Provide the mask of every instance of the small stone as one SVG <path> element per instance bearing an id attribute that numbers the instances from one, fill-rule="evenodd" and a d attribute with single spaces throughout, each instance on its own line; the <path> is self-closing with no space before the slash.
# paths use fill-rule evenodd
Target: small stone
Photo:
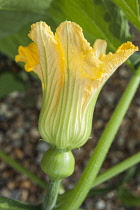
<path id="1" fill-rule="evenodd" d="M 20 91 L 15 91 L 9 94 L 9 96 L 10 99 L 15 99 L 16 98 L 20 96 L 18 95 L 22 94 L 18 92 Z"/>
<path id="2" fill-rule="evenodd" d="M 7 186 L 10 190 L 14 189 L 15 187 L 15 182 L 9 182 Z"/>
<path id="3" fill-rule="evenodd" d="M 19 133 L 12 130 L 8 130 L 10 131 L 7 131 L 7 136 L 13 139 L 14 140 L 20 139 L 20 134 Z"/>
<path id="4" fill-rule="evenodd" d="M 6 166 L 5 162 L 1 161 L 0 164 L 0 171 L 1 171 L 6 168 Z"/>
<path id="5" fill-rule="evenodd" d="M 41 152 L 45 152 L 49 147 L 50 146 L 46 143 L 48 142 L 42 141 L 40 141 L 37 146 L 37 150 Z"/>
<path id="6" fill-rule="evenodd" d="M 127 70 L 124 68 L 122 68 L 121 71 L 119 71 L 120 76 L 124 78 L 128 78 L 129 74 Z"/>
<path id="7" fill-rule="evenodd" d="M 1 144 L 4 140 L 4 136 L 1 132 L 0 134 L 0 142 Z"/>
<path id="8" fill-rule="evenodd" d="M 31 182 L 28 180 L 23 180 L 20 186 L 21 188 L 28 189 L 31 187 Z"/>
<path id="9" fill-rule="evenodd" d="M 96 129 L 102 128 L 103 124 L 104 125 L 103 121 L 99 119 L 99 121 L 98 119 L 95 123 Z"/>
<path id="10" fill-rule="evenodd" d="M 32 137 L 37 139 L 38 137 L 39 139 L 40 135 L 37 129 L 38 128 L 32 128 L 30 132 L 30 133 Z"/>
<path id="11" fill-rule="evenodd" d="M 14 150 L 14 154 L 16 158 L 22 159 L 24 156 L 23 150 L 22 152 L 21 150 L 17 148 Z"/>
<path id="12" fill-rule="evenodd" d="M 105 201 L 101 200 L 99 200 L 96 204 L 96 208 L 99 209 L 105 209 L 106 203 L 105 205 Z"/>
<path id="13" fill-rule="evenodd" d="M 109 104 L 113 104 L 113 103 L 115 99 L 115 95 L 116 97 L 115 92 L 110 92 L 112 91 L 109 92 L 108 90 L 108 93 L 106 97 L 105 98 L 106 102 Z"/>
<path id="14" fill-rule="evenodd" d="M 12 170 L 7 170 L 3 172 L 3 178 L 7 179 L 12 177 L 13 176 L 15 172 L 11 169 Z"/>
<path id="15" fill-rule="evenodd" d="M 123 137 L 119 137 L 117 141 L 117 142 L 119 146 L 123 146 L 125 143 L 125 139 Z"/>
<path id="16" fill-rule="evenodd" d="M 8 104 L 2 103 L 1 102 L 0 109 L 0 115 L 5 115 L 8 119 L 13 117 L 14 115 L 14 111 L 12 110 L 10 110 L 10 106 Z"/>
<path id="17" fill-rule="evenodd" d="M 26 168 L 30 168 L 30 163 L 28 159 L 25 159 L 23 163 L 24 167 Z"/>
<path id="18" fill-rule="evenodd" d="M 28 190 L 22 190 L 21 200 L 24 201 L 26 201 L 28 197 L 29 193 Z"/>
<path id="19" fill-rule="evenodd" d="M 6 197 L 10 197 L 11 195 L 10 191 L 8 189 L 4 188 L 3 190 L 2 188 L 0 192 L 1 196 Z"/>
<path id="20" fill-rule="evenodd" d="M 20 200 L 22 193 L 23 192 L 19 189 L 20 190 L 11 190 L 11 198 L 15 200 Z"/>
<path id="21" fill-rule="evenodd" d="M 40 110 L 42 105 L 42 96 L 40 95 L 39 94 L 36 106 L 38 110 Z"/>
<path id="22" fill-rule="evenodd" d="M 41 153 L 39 153 L 36 158 L 36 161 L 39 165 L 42 159 L 43 155 L 42 153 Z"/>
<path id="23" fill-rule="evenodd" d="M 17 139 L 13 141 L 13 146 L 18 148 L 22 146 L 22 144 L 23 144 L 21 139 Z"/>
<path id="24" fill-rule="evenodd" d="M 115 195 L 114 192 L 109 192 L 107 195 L 108 198 L 113 199 Z"/>

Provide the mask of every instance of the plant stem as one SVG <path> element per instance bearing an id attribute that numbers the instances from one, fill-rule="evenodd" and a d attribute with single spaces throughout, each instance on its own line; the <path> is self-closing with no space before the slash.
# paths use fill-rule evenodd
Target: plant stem
<path id="1" fill-rule="evenodd" d="M 98 173 L 105 158 L 110 147 L 117 132 L 125 114 L 131 102 L 140 82 L 140 67 L 139 69 L 132 77 L 124 93 L 115 110 L 100 139 L 98 144 L 95 149 L 95 150 L 88 163 L 86 167 L 77 184 L 73 190 L 72 194 L 67 200 L 64 205 L 60 206 L 62 207 L 56 209 L 67 210 L 76 210 L 82 203 L 86 197 Z"/>
<path id="2" fill-rule="evenodd" d="M 140 152 L 139 152 L 134 155 L 128 158 L 122 162 L 107 170 L 98 176 L 95 180 L 92 186 L 93 187 L 95 187 L 104 182 L 117 175 L 121 173 L 127 169 L 131 167 L 140 162 Z"/>
<path id="3" fill-rule="evenodd" d="M 46 182 L 42 180 L 34 174 L 32 173 L 27 169 L 26 169 L 20 164 L 14 160 L 4 152 L 1 150 L 0 151 L 0 158 L 1 158 L 6 162 L 13 168 L 17 171 L 27 176 L 28 177 L 34 182 L 41 187 L 46 188 L 47 184 Z"/>
<path id="4" fill-rule="evenodd" d="M 15 200 L 9 199 L 10 198 L 0 197 L 0 210 L 41 210 L 41 206 L 40 204 L 35 206 L 30 204 Z"/>
<path id="5" fill-rule="evenodd" d="M 48 185 L 47 192 L 44 198 L 43 205 L 42 203 L 43 207 L 43 210 L 52 210 L 56 203 L 57 198 L 58 196 L 59 188 L 61 180 L 54 180 L 50 179 Z"/>
<path id="6" fill-rule="evenodd" d="M 135 72 L 135 68 L 131 60 L 129 59 L 125 61 L 125 62 L 128 67 L 132 72 L 133 74 Z"/>
<path id="7" fill-rule="evenodd" d="M 122 162 L 116 165 L 111 168 L 106 170 L 106 171 L 101 174 L 97 176 L 93 183 L 92 188 L 93 188 L 105 182 L 106 181 L 107 181 L 113 177 L 123 172 L 133 166 L 139 163 L 140 161 L 140 152 L 139 152 L 134 155 L 126 159 Z M 64 204 L 63 203 L 67 202 L 67 200 L 71 195 L 73 191 L 74 190 L 70 190 L 68 191 L 63 194 L 59 196 L 59 199 L 57 204 L 60 206 Z"/>

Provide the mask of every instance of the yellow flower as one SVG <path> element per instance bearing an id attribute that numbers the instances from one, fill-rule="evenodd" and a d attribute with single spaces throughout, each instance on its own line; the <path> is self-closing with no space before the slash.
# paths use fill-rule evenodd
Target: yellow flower
<path id="1" fill-rule="evenodd" d="M 110 53 L 106 54 L 107 42 L 97 38 L 92 48 L 84 37 L 80 26 L 73 22 L 67 21 L 60 24 L 60 26 L 56 29 L 56 33 L 54 34 L 46 23 L 42 22 L 38 22 L 32 25 L 29 37 L 34 41 L 29 46 L 25 47 L 19 46 L 19 55 L 16 56 L 16 61 L 22 61 L 26 63 L 25 67 L 26 71 L 34 71 L 41 80 L 43 92 L 43 98 L 42 107 L 39 120 L 39 130 L 43 139 L 59 149 L 73 149 L 82 146 L 87 140 L 91 132 L 93 111 L 97 96 L 101 88 L 105 82 L 120 65 L 131 55 L 139 49 L 130 42 L 121 45 L 114 54 Z"/>

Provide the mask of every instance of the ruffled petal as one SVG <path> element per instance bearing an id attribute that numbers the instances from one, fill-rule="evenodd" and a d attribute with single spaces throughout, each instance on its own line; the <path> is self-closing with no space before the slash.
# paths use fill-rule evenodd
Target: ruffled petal
<path id="1" fill-rule="evenodd" d="M 138 47 L 136 47 L 130 42 L 128 42 L 123 44 L 117 49 L 118 50 L 114 53 L 116 54 L 109 53 L 106 55 L 102 54 L 100 58 L 100 61 L 104 64 L 104 68 L 106 72 L 108 75 L 108 77 L 123 63 L 136 51 L 138 51 Z"/>
<path id="2" fill-rule="evenodd" d="M 61 23 L 59 27 L 57 28 L 56 33 L 55 35 L 62 48 L 64 54 L 65 66 L 66 70 L 65 73 L 66 77 L 72 74 L 76 76 L 76 77 L 80 79 L 85 78 L 91 78 L 96 77 L 96 68 L 101 64 L 100 60 L 96 57 L 93 49 L 84 37 L 82 30 L 82 28 L 75 23 L 73 22 L 67 21 L 62 23 Z M 95 71 L 94 73 L 94 69 L 95 67 Z"/>
<path id="3" fill-rule="evenodd" d="M 93 47 L 93 49 L 97 58 L 99 58 L 101 54 L 106 54 L 107 42 L 104 40 L 99 39 L 95 40 Z"/>
<path id="4" fill-rule="evenodd" d="M 32 71 L 33 71 L 35 67 L 39 62 L 38 54 L 38 50 L 36 44 L 34 43 L 29 44 L 27 47 L 20 46 L 18 49 L 19 56 L 18 54 L 15 58 L 16 62 L 20 62 L 19 61 L 27 63 L 25 65 L 25 69 L 27 72 Z"/>
<path id="5" fill-rule="evenodd" d="M 42 22 L 36 22 L 38 23 L 32 25 L 31 27 L 31 31 L 29 34 L 29 36 L 35 43 L 37 45 L 40 63 L 40 71 L 36 72 L 40 78 L 41 78 L 44 89 L 48 88 L 47 89 L 47 90 L 48 95 L 53 88 L 57 88 L 56 86 L 61 83 L 62 83 L 63 77 L 64 66 L 63 63 L 63 57 L 62 53 L 61 48 L 58 43 L 54 36 L 54 35 L 50 28 L 46 23 Z M 55 86 L 52 88 L 50 87 Z"/>

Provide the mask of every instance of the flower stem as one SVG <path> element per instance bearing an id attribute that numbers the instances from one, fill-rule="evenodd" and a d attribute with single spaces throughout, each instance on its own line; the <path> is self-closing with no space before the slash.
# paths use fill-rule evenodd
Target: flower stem
<path id="1" fill-rule="evenodd" d="M 98 173 L 105 158 L 110 147 L 117 132 L 125 114 L 139 85 L 140 81 L 140 67 L 137 72 L 133 75 L 124 93 L 123 93 L 122 97 L 117 106 L 100 139 L 98 144 L 95 149 L 95 150 L 88 163 L 83 173 L 74 189 L 72 194 L 64 205 L 61 206 L 61 210 L 76 210 L 82 203 L 86 197 L 89 191 L 92 186 L 95 179 Z"/>
<path id="2" fill-rule="evenodd" d="M 131 167 L 140 162 L 140 152 L 139 152 L 134 155 L 130 157 L 118 164 L 107 170 L 98 176 L 93 183 L 92 187 L 95 187 L 106 181 L 119 174 Z"/>
<path id="3" fill-rule="evenodd" d="M 1 150 L 0 151 L 0 158 L 1 158 L 13 168 L 17 171 L 27 176 L 28 177 L 34 182 L 41 187 L 46 188 L 47 184 L 46 182 L 42 180 L 34 174 L 29 171 L 29 170 L 25 168 L 20 164 L 11 158 L 11 157 Z"/>
<path id="4" fill-rule="evenodd" d="M 61 180 L 54 180 L 50 179 L 48 185 L 47 192 L 44 198 L 43 205 L 42 203 L 43 207 L 43 210 L 52 210 L 56 203 L 57 198 L 58 196 L 59 188 Z"/>

